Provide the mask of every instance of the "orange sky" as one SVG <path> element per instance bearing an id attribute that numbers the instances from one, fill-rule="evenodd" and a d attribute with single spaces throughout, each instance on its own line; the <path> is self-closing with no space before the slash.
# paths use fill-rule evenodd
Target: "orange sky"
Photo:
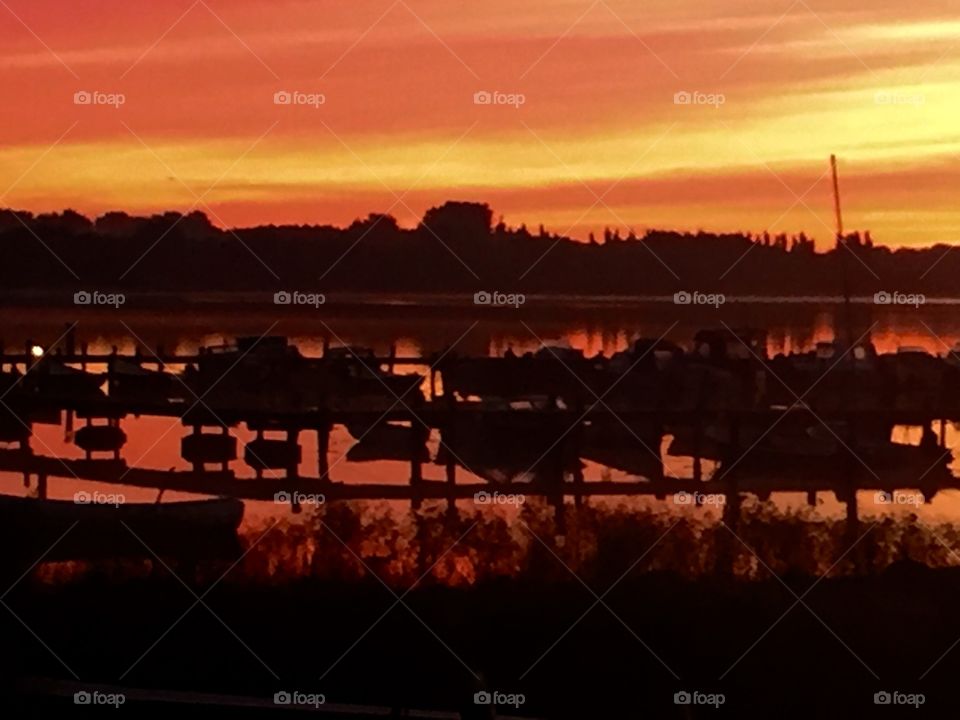
<path id="1" fill-rule="evenodd" d="M 952 203 L 960 186 L 956 160 L 960 139 L 960 17 L 952 0 L 766 1 L 485 0 L 478 4 L 442 0 L 164 0 L 160 2 L 4 0 L 0 4 L 0 84 L 5 91 L 0 123 L 0 204 L 39 211 L 72 207 L 91 216 L 110 208 L 139 212 L 200 207 L 219 224 L 328 222 L 342 225 L 371 211 L 389 211 L 409 226 L 430 206 L 451 198 L 488 201 L 511 224 L 525 223 L 580 237 L 603 227 L 807 232 L 825 245 L 833 229 L 827 156 L 840 155 L 847 226 L 872 230 L 877 240 L 895 245 L 960 240 L 960 216 Z M 74 104 L 77 91 L 124 94 L 121 107 Z M 476 105 L 475 91 L 524 94 L 522 106 Z M 323 105 L 275 105 L 276 91 L 321 93 Z M 724 95 L 721 106 L 674 104 L 679 91 Z"/>

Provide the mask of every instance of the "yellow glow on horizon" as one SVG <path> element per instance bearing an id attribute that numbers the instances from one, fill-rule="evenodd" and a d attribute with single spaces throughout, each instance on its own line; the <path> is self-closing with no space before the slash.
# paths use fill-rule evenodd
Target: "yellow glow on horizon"
<path id="1" fill-rule="evenodd" d="M 960 34 L 960 21 L 951 19 L 925 22 L 902 22 L 882 24 L 872 24 L 860 25 L 847 32 L 851 36 L 871 40 L 898 41 L 925 40 L 955 40 Z"/>
<path id="2" fill-rule="evenodd" d="M 960 105 L 960 83 L 941 82 L 920 85 L 892 84 L 866 89 L 823 92 L 813 88 L 805 93 L 738 103 L 732 95 L 721 108 L 679 106 L 664 120 L 631 128 L 612 126 L 589 134 L 530 126 L 491 134 L 471 133 L 457 142 L 457 136 L 376 138 L 341 136 L 349 151 L 329 133 L 308 139 L 286 136 L 268 138 L 240 160 L 251 144 L 247 139 L 186 138 L 181 140 L 144 138 L 150 151 L 132 137 L 108 138 L 95 142 L 59 144 L 16 185 L 10 199 L 47 194 L 95 196 L 123 207 L 138 207 L 146 193 L 155 201 L 181 201 L 192 196 L 184 184 L 199 195 L 224 176 L 209 197 L 258 197 L 277 189 L 392 190 L 399 194 L 409 188 L 523 188 L 692 173 L 754 171 L 764 163 L 778 169 L 819 164 L 835 151 L 858 163 L 901 162 L 910 164 L 954 156 L 960 148 L 960 135 L 955 122 Z M 48 149 L 37 144 L 0 148 L 0 182 L 12 182 Z"/>
<path id="3" fill-rule="evenodd" d="M 11 187 L 1 204 L 39 212 L 71 206 L 90 215 L 112 208 L 134 213 L 191 208 L 198 196 L 249 224 L 279 217 L 305 223 L 343 222 L 345 217 L 383 211 L 405 192 L 416 198 L 406 217 L 446 198 L 483 199 L 514 221 L 588 230 L 604 224 L 758 230 L 772 225 L 822 235 L 821 198 L 808 201 L 818 214 L 790 208 L 794 196 L 822 174 L 830 154 L 841 156 L 844 174 L 870 176 L 853 193 L 852 218 L 873 221 L 884 242 L 931 242 L 956 238 L 957 218 L 946 199 L 951 182 L 959 182 L 960 61 L 945 45 L 960 33 L 960 20 L 945 18 L 934 0 L 872 11 L 796 6 L 783 12 L 757 2 L 720 0 L 708 9 L 683 1 L 642 8 L 622 0 L 587 8 L 574 0 L 531 0 L 521 8 L 502 0 L 467 10 L 434 0 L 424 0 L 417 17 L 398 5 L 362 36 L 383 10 L 363 3 L 333 6 L 322 19 L 309 2 L 278 0 L 268 13 L 257 1 L 238 4 L 228 19 L 235 37 L 199 6 L 128 75 L 124 73 L 157 36 L 152 27 L 165 10 L 132 11 L 84 33 L 48 12 L 51 27 L 39 27 L 59 56 L 0 26 L 0 75 L 15 88 L 0 128 L 10 140 L 0 148 L 0 190 Z M 129 100 L 121 112 L 75 107 L 68 100 L 77 88 L 61 60 L 83 77 L 115 78 Z M 330 97 L 322 111 L 277 110 L 269 100 L 279 88 L 324 92 Z M 530 99 L 523 109 L 474 108 L 469 96 L 480 88 L 523 91 Z M 681 89 L 724 94 L 720 107 L 674 105 L 673 95 Z M 597 194 L 616 184 L 617 192 L 591 212 Z M 50 143 L 74 120 L 78 128 L 53 148 Z M 898 172 L 923 181 L 897 187 Z M 740 195 L 722 198 L 725 181 Z M 150 151 L 123 127 L 134 127 Z"/>

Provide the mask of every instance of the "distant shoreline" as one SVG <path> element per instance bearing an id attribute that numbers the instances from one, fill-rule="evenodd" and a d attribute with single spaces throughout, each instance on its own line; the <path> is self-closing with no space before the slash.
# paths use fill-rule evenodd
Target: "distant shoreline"
<path id="1" fill-rule="evenodd" d="M 525 307 L 529 311 L 585 309 L 601 312 L 669 305 L 679 293 L 691 296 L 676 305 L 825 306 L 840 304 L 844 290 L 864 305 L 875 295 L 891 295 L 890 305 L 919 305 L 909 298 L 923 297 L 957 305 L 960 255 L 944 244 L 920 250 L 893 249 L 874 242 L 868 231 L 836 237 L 834 248 L 821 253 L 807 235 L 649 231 L 640 236 L 607 229 L 602 239 L 584 243 L 562 235 L 494 224 L 494 210 L 484 203 L 450 201 L 426 211 L 419 226 L 404 230 L 392 216 L 372 214 L 344 228 L 272 226 L 219 230 L 200 212 L 133 217 L 115 211 L 92 220 L 69 210 L 59 214 L 0 213 L 0 232 L 6 253 L 0 267 L 0 302 L 69 307 L 74 293 L 124 294 L 127 306 L 178 308 L 272 305 L 271 293 L 303 294 L 308 297 L 275 304 L 316 306 L 319 293 L 339 308 L 470 308 L 474 294 L 491 296 L 475 305 Z"/>

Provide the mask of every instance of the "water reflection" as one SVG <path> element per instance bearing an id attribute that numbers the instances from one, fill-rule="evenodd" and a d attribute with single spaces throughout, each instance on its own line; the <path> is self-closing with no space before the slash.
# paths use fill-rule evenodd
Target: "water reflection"
<path id="1" fill-rule="evenodd" d="M 78 339 L 101 353 L 116 345 L 121 352 L 134 350 L 137 337 L 151 346 L 190 352 L 240 336 L 258 336 L 268 331 L 291 338 L 306 355 L 318 356 L 324 341 L 335 344 L 340 340 L 385 354 L 394 345 L 400 354 L 428 354 L 441 351 L 469 331 L 457 347 L 463 355 L 501 355 L 510 347 L 518 351 L 538 348 L 542 341 L 565 342 L 592 355 L 601 352 L 608 356 L 625 348 L 633 336 L 660 337 L 686 345 L 699 329 L 722 326 L 764 328 L 767 332 L 769 354 L 809 351 L 817 342 L 833 340 L 847 321 L 842 307 L 824 306 L 726 305 L 719 311 L 659 304 L 616 308 L 616 312 L 571 311 L 561 318 L 548 312 L 535 315 L 514 312 L 500 317 L 459 315 L 452 311 L 435 314 L 404 307 L 402 313 L 384 306 L 360 315 L 338 316 L 333 306 L 311 316 L 297 315 L 282 317 L 248 308 L 241 314 L 225 312 L 185 313 L 87 312 L 78 318 Z M 855 305 L 849 321 L 856 335 L 872 326 L 871 337 L 879 352 L 892 352 L 903 346 L 914 346 L 942 355 L 960 339 L 960 315 L 950 306 L 926 305 L 918 309 Z M 27 339 L 48 344 L 62 335 L 66 325 L 63 311 L 21 309 L 0 319 L 0 338 L 8 348 L 20 348 Z"/>
<path id="2" fill-rule="evenodd" d="M 122 353 L 133 353 L 139 339 L 185 354 L 206 346 L 221 344 L 238 335 L 286 334 L 306 357 L 319 357 L 325 344 L 349 343 L 372 348 L 384 356 L 393 348 L 400 356 L 420 356 L 441 351 L 470 329 L 457 351 L 462 354 L 500 356 L 510 350 L 518 354 L 537 350 L 543 342 L 562 342 L 591 356 L 600 353 L 609 356 L 627 348 L 633 336 L 664 337 L 687 346 L 695 330 L 717 324 L 719 319 L 700 310 L 698 315 L 658 307 L 619 313 L 616 320 L 600 315 L 559 319 L 548 317 L 495 320 L 488 319 L 420 317 L 414 312 L 373 317 L 284 318 L 274 326 L 275 317 L 216 313 L 171 319 L 152 315 L 84 316 L 78 328 L 78 342 L 88 343 L 92 353 L 106 353 L 115 347 Z M 726 308 L 722 323 L 767 328 L 767 354 L 802 352 L 835 337 L 840 310 L 829 307 L 778 308 L 741 306 Z M 876 323 L 870 337 L 881 353 L 912 345 L 940 355 L 960 339 L 960 318 L 943 308 L 929 307 L 913 312 L 858 308 L 857 324 Z M 187 431 L 177 419 L 141 417 L 123 421 L 129 441 L 123 451 L 129 465 L 164 470 L 188 470 L 190 465 L 180 455 L 180 439 Z M 335 425 L 330 437 L 331 476 L 341 482 L 355 484 L 381 483 L 403 485 L 410 483 L 410 465 L 404 461 L 350 462 L 346 458 L 356 439 L 345 427 Z M 926 523 L 960 517 L 960 494 L 947 490 L 920 505 L 875 502 L 868 492 L 857 497 L 862 518 L 914 514 Z M 831 492 L 808 494 L 773 493 L 770 506 L 785 516 L 815 523 L 840 521 L 845 505 Z M 61 313 L 29 311 L 0 323 L 0 333 L 9 348 L 29 341 L 49 343 L 63 332 Z M 628 481 L 644 474 L 641 461 L 615 462 L 598 442 L 583 458 L 582 473 L 586 480 Z M 635 497 L 627 499 L 597 498 L 588 501 L 589 512 L 605 512 L 617 507 L 670 518 L 686 511 L 667 498 Z M 34 428 L 33 448 L 37 453 L 64 458 L 80 458 L 82 454 L 62 427 L 39 425 Z M 288 507 L 267 502 L 249 502 L 243 526 L 247 533 L 276 518 L 302 525 L 302 518 L 290 518 Z M 672 457 L 665 452 L 674 438 L 667 434 L 660 447 L 665 476 L 689 477 L 695 473 L 690 457 Z M 319 475 L 317 437 L 311 433 L 301 435 L 302 459 L 297 472 L 306 477 Z M 79 489 L 117 490 L 116 485 L 95 485 L 59 478 L 48 485 L 49 497 L 67 499 Z M 425 480 L 443 481 L 443 455 L 439 433 L 432 430 L 426 443 L 430 458 L 440 458 L 440 464 L 423 466 Z M 894 441 L 919 444 L 919 428 L 898 425 L 893 432 Z M 153 501 L 157 491 L 121 485 L 123 492 L 134 501 Z M 6 473 L 4 492 L 26 495 L 33 488 L 22 488 L 20 476 Z M 240 483 L 254 477 L 254 471 L 240 461 L 230 464 Z M 486 473 L 462 470 L 457 482 L 484 482 Z M 254 439 L 255 434 L 242 425 L 233 432 L 242 444 Z M 957 428 L 947 426 L 947 448 L 957 448 Z M 399 501 L 384 504 L 394 513 L 405 514 L 409 504 Z M 186 493 L 167 493 L 166 500 L 193 497 Z M 714 468 L 706 461 L 702 470 L 708 479 Z M 460 510 L 474 510 L 469 501 L 459 501 Z M 483 463 L 467 461 L 466 466 L 479 470 Z M 703 523 L 717 525 L 718 516 Z M 460 446 L 461 458 L 470 453 Z"/>

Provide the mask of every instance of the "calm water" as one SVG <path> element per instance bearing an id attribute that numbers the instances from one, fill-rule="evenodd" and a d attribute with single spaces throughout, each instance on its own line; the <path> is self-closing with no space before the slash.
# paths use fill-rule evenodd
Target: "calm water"
<path id="1" fill-rule="evenodd" d="M 401 357 L 439 352 L 453 344 L 459 354 L 500 355 L 509 347 L 518 352 L 537 349 L 541 343 L 563 341 L 592 355 L 623 350 L 633 336 L 664 337 L 687 346 L 698 329 L 727 325 L 767 328 L 769 354 L 809 350 L 818 341 L 833 339 L 841 311 L 832 307 L 730 306 L 713 311 L 660 305 L 622 310 L 615 321 L 606 313 L 585 312 L 560 319 L 508 310 L 480 317 L 458 314 L 421 313 L 415 308 L 363 312 L 347 318 L 331 313 L 278 318 L 275 314 L 244 312 L 146 314 L 103 312 L 79 316 L 77 342 L 87 342 L 93 352 L 109 352 L 114 345 L 122 352 L 132 352 L 139 341 L 186 353 L 242 335 L 282 334 L 291 338 L 305 355 L 319 356 L 325 339 L 332 345 L 344 343 L 371 347 L 384 356 L 393 344 Z M 920 347 L 941 355 L 960 340 L 960 311 L 947 307 L 897 310 L 857 307 L 851 321 L 857 336 L 872 325 L 871 339 L 882 353 L 904 346 Z M 127 417 L 122 424 L 129 438 L 122 454 L 129 465 L 162 469 L 189 469 L 180 456 L 180 440 L 187 430 L 175 419 Z M 404 462 L 350 463 L 343 458 L 354 441 L 344 428 L 336 426 L 330 441 L 331 477 L 340 482 L 409 483 L 409 464 Z M 0 320 L 0 337 L 8 348 L 21 347 L 27 340 L 49 345 L 63 334 L 66 319 L 63 311 L 28 310 L 9 313 Z M 923 517 L 960 520 L 960 492 L 940 492 L 932 503 L 920 508 L 877 506 L 869 492 L 859 497 L 861 514 L 918 512 Z M 66 439 L 63 427 L 35 426 L 32 447 L 39 454 L 79 459 L 83 453 Z M 49 496 L 69 498 L 79 489 L 122 492 L 128 501 L 152 501 L 156 492 L 130 487 L 105 486 L 51 478 Z M 289 514 L 288 508 L 267 503 L 249 503 L 245 523 L 247 529 Z M 303 433 L 301 475 L 318 475 L 315 433 Z M 630 506 L 655 508 L 665 513 L 706 513 L 710 510 L 677 506 L 672 503 L 634 497 Z M 629 479 L 628 474 L 586 461 L 585 479 Z M 818 512 L 832 516 L 844 510 L 830 492 L 818 494 Z M 663 453 L 669 473 L 689 477 L 692 463 L 688 458 L 672 458 Z M 781 494 L 773 498 L 777 506 L 787 509 L 804 505 L 806 496 Z M 0 475 L 4 493 L 25 493 L 20 476 Z M 917 443 L 919 428 L 896 428 L 894 440 Z M 423 466 L 426 478 L 442 480 L 444 468 L 431 464 Z M 239 478 L 253 477 L 253 471 L 238 459 L 231 466 Z M 956 429 L 948 428 L 949 447 L 960 445 Z M 253 437 L 243 427 L 233 430 L 241 443 Z M 434 458 L 439 444 L 435 432 L 427 443 Z M 479 480 L 460 467 L 457 481 Z M 595 504 L 625 502 L 622 498 L 591 500 Z M 406 503 L 390 504 L 402 511 Z M 165 494 L 165 499 L 177 499 L 177 494 Z"/>

